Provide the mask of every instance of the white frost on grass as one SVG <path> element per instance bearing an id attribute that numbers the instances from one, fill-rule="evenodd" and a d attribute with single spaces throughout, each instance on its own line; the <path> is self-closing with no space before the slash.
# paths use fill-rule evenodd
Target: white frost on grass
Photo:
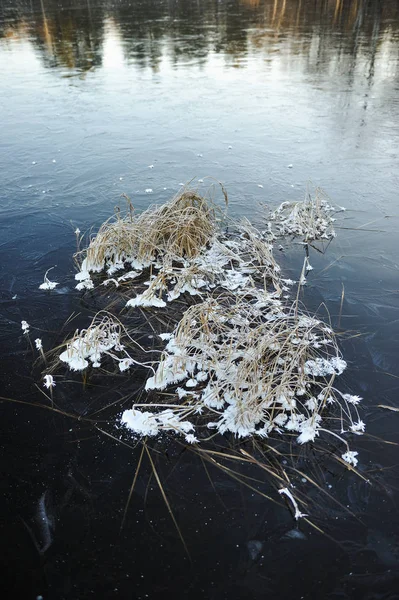
<path id="1" fill-rule="evenodd" d="M 21 327 L 22 331 L 24 334 L 28 334 L 29 333 L 30 325 L 24 320 L 22 320 L 21 323 Z"/>
<path id="2" fill-rule="evenodd" d="M 338 357 L 332 357 L 328 359 L 322 358 L 317 358 L 309 360 L 305 363 L 304 367 L 304 371 L 306 375 L 311 375 L 315 377 L 324 377 L 335 374 L 341 375 L 346 368 L 347 364 L 342 358 L 337 356 Z"/>
<path id="3" fill-rule="evenodd" d="M 117 215 L 116 219 L 104 223 L 86 249 L 79 273 L 75 276 L 78 290 L 92 289 L 94 285 L 91 279 L 92 274 L 106 270 L 108 276 L 102 285 L 114 284 L 116 288 L 120 282 L 136 277 L 149 267 L 155 280 L 147 283 L 148 289 L 139 293 L 128 303 L 128 307 L 143 306 L 166 307 L 161 301 L 151 299 L 158 296 L 164 302 L 172 302 L 183 294 L 198 295 L 204 294 L 219 286 L 229 290 L 243 289 L 260 283 L 262 287 L 269 286 L 273 292 L 280 293 L 278 278 L 279 268 L 274 259 L 270 242 L 245 219 L 235 225 L 235 234 L 227 236 L 216 230 L 216 208 L 192 191 L 184 189 L 169 203 L 161 207 L 151 207 L 140 215 L 130 213 L 124 218 Z M 135 272 L 115 277 L 113 273 L 126 267 L 130 263 Z M 153 295 L 156 288 L 162 293 Z"/>
<path id="4" fill-rule="evenodd" d="M 121 283 L 132 280 L 138 277 L 141 273 L 137 271 L 132 270 L 116 278 L 110 278 L 103 281 L 101 285 L 107 286 L 112 283 L 117 289 Z M 124 264 L 120 263 L 117 265 L 119 270 L 124 268 Z M 114 265 L 113 271 L 116 272 L 116 265 Z M 107 273 L 110 273 L 111 269 L 108 269 Z M 142 268 L 142 265 L 139 266 Z"/>
<path id="5" fill-rule="evenodd" d="M 67 350 L 59 355 L 60 360 L 68 364 L 69 368 L 74 371 L 80 371 L 85 369 L 89 366 L 89 362 L 85 358 L 86 356 L 90 356 L 89 352 L 87 348 L 91 348 L 84 341 L 77 339 L 67 346 Z M 93 359 L 93 363 L 98 361 L 94 360 Z"/>
<path id="6" fill-rule="evenodd" d="M 295 512 L 294 513 L 294 517 L 297 521 L 300 518 L 308 516 L 306 514 L 301 512 L 299 509 L 298 505 L 294 497 L 288 488 L 286 488 L 286 487 L 279 490 L 279 494 L 281 495 L 285 495 L 289 499 L 293 506 Z"/>
<path id="7" fill-rule="evenodd" d="M 334 378 L 341 374 L 346 364 L 339 355 L 333 332 L 327 333 L 323 321 L 304 315 L 296 315 L 284 309 L 280 301 L 264 292 L 262 308 L 258 308 L 260 293 L 258 289 L 256 303 L 248 303 L 248 297 L 225 296 L 222 304 L 211 298 L 188 309 L 172 334 L 161 334 L 167 344 L 155 374 L 146 381 L 146 390 L 168 390 L 183 382 L 186 389 L 196 389 L 189 401 L 192 412 L 192 423 L 196 424 L 196 415 L 201 415 L 202 423 L 222 434 L 230 432 L 240 438 L 256 436 L 266 437 L 274 430 L 278 432 L 296 432 L 298 444 L 314 442 L 322 430 L 322 411 L 327 404 L 339 403 L 352 431 L 360 432 L 362 425 L 355 407 L 353 417 L 346 401 L 341 402 L 342 394 L 331 386 Z M 188 396 L 181 386 L 176 391 L 176 408 Z M 325 343 L 320 345 L 321 335 Z"/>
<path id="8" fill-rule="evenodd" d="M 121 282 L 128 281 L 137 278 L 140 274 L 140 272 L 132 270 L 117 278 L 119 283 Z"/>
<path id="9" fill-rule="evenodd" d="M 72 339 L 66 343 L 66 350 L 59 355 L 59 359 L 68 365 L 71 370 L 76 371 L 81 371 L 87 368 L 90 364 L 96 368 L 100 367 L 103 356 L 109 356 L 113 359 L 118 361 L 119 367 L 121 371 L 125 370 L 134 362 L 128 354 L 121 340 L 122 335 L 124 330 L 118 321 L 114 321 L 108 314 L 102 315 L 99 313 L 94 318 L 90 326 L 86 329 L 76 331 Z M 123 353 L 123 358 L 119 357 L 117 353 Z"/>
<path id="10" fill-rule="evenodd" d="M 90 290 L 94 288 L 94 284 L 91 278 L 90 277 L 86 279 L 85 279 L 75 286 L 77 290 L 81 291 L 84 290 Z"/>
<path id="11" fill-rule="evenodd" d="M 124 267 L 124 262 L 120 261 L 118 262 L 113 262 L 108 266 L 107 270 L 107 274 L 111 277 L 112 275 L 118 271 L 123 269 Z"/>
<path id="12" fill-rule="evenodd" d="M 116 286 L 114 287 L 119 287 L 119 283 L 116 279 L 112 278 L 108 279 L 107 279 L 102 282 L 102 285 L 107 286 L 112 283 Z"/>
<path id="13" fill-rule="evenodd" d="M 350 427 L 350 431 L 358 435 L 360 435 L 365 432 L 365 423 L 361 420 L 357 421 L 359 422 L 354 422 Z"/>
<path id="14" fill-rule="evenodd" d="M 90 270 L 97 271 L 96 265 L 89 264 L 88 260 L 86 257 L 82 262 L 80 271 L 76 274 L 75 275 L 75 279 L 78 281 L 82 281 L 86 279 L 90 278 Z"/>
<path id="15" fill-rule="evenodd" d="M 185 436 L 185 439 L 190 434 L 189 443 L 194 443 L 198 440 L 190 432 L 194 430 L 192 423 L 183 420 L 177 416 L 175 411 L 169 409 L 156 413 L 146 411 L 142 412 L 138 409 L 134 407 L 124 411 L 121 418 L 121 423 L 129 429 L 135 434 L 142 436 L 154 436 L 163 431 L 172 431 Z"/>
<path id="16" fill-rule="evenodd" d="M 298 326 L 308 328 L 314 326 L 318 326 L 321 322 L 317 319 L 304 315 L 300 315 L 298 321 Z"/>
<path id="17" fill-rule="evenodd" d="M 44 290 L 51 290 L 55 288 L 59 283 L 48 280 L 41 284 L 40 283 L 39 289 Z"/>
<path id="18" fill-rule="evenodd" d="M 55 267 L 50 267 L 46 272 L 44 276 L 44 281 L 40 286 L 39 284 L 39 289 L 44 290 L 50 290 L 54 289 L 57 285 L 60 285 L 56 282 L 50 281 L 47 276 L 48 272 L 54 268 Z"/>
<path id="19" fill-rule="evenodd" d="M 158 423 L 154 414 L 150 412 L 143 412 L 133 409 L 128 409 L 123 412 L 121 419 L 122 424 L 135 433 L 146 436 L 156 436 L 159 432 Z"/>
<path id="20" fill-rule="evenodd" d="M 185 384 L 187 388 L 193 388 L 198 386 L 198 381 L 194 378 L 190 378 L 192 379 L 187 380 Z"/>
<path id="21" fill-rule="evenodd" d="M 169 302 L 175 300 L 182 294 L 187 293 L 192 296 L 199 295 L 205 290 L 209 290 L 208 282 L 202 276 L 200 272 L 197 272 L 193 269 L 182 268 L 182 269 L 173 273 L 173 276 L 169 277 L 170 281 L 176 281 L 175 286 L 167 293 L 167 299 Z M 161 270 L 160 276 L 162 277 L 164 274 Z M 206 274 L 204 274 L 205 278 Z"/>
<path id="22" fill-rule="evenodd" d="M 258 410 L 254 410 L 251 406 L 244 407 L 243 404 L 235 400 L 231 399 L 232 403 L 223 411 L 221 419 L 217 422 L 212 422 L 208 423 L 208 428 L 216 428 L 222 435 L 226 432 L 232 432 L 239 438 L 244 438 L 256 432 L 256 426 L 261 422 L 262 416 L 262 412 Z"/>
<path id="23" fill-rule="evenodd" d="M 307 280 L 305 276 L 303 275 L 305 274 L 301 274 L 299 281 L 299 285 L 301 286 L 305 286 L 307 284 Z"/>
<path id="24" fill-rule="evenodd" d="M 244 288 L 250 284 L 250 279 L 247 273 L 263 272 L 264 268 L 269 269 L 274 266 L 270 247 L 262 242 L 258 242 L 264 253 L 268 254 L 268 262 L 266 267 L 253 266 L 248 268 L 248 262 L 244 262 L 237 252 L 240 248 L 248 251 L 248 240 L 232 243 L 230 248 L 224 241 L 215 239 L 209 247 L 205 247 L 200 253 L 189 261 L 184 261 L 180 264 L 169 266 L 155 265 L 159 270 L 152 280 L 145 284 L 149 287 L 141 294 L 127 303 L 128 307 L 141 306 L 155 306 L 162 307 L 166 306 L 153 299 L 157 290 L 166 291 L 165 302 L 172 302 L 184 294 L 188 294 L 192 296 L 201 295 L 219 286 L 229 290 L 235 290 Z M 253 261 L 254 257 L 249 256 L 249 262 Z M 236 264 L 235 269 L 231 267 L 232 262 Z"/>
<path id="25" fill-rule="evenodd" d="M 249 278 L 245 276 L 241 273 L 237 271 L 233 270 L 227 270 L 224 274 L 224 281 L 221 283 L 222 287 L 232 291 L 236 290 L 239 288 L 245 288 L 248 284 Z"/>
<path id="26" fill-rule="evenodd" d="M 50 374 L 46 374 L 43 378 L 44 382 L 43 385 L 48 389 L 50 389 L 56 386 L 56 384 L 52 375 Z"/>
<path id="27" fill-rule="evenodd" d="M 173 334 L 171 333 L 163 333 L 159 334 L 159 336 L 162 340 L 167 341 L 169 341 L 171 338 L 172 340 Z"/>
<path id="28" fill-rule="evenodd" d="M 301 422 L 299 425 L 300 436 L 296 439 L 299 444 L 303 444 L 310 441 L 314 442 L 315 437 L 319 435 L 319 431 L 318 430 L 322 419 L 320 415 L 316 413 L 310 418 Z M 317 407 L 313 406 L 313 412 Z"/>
<path id="29" fill-rule="evenodd" d="M 284 202 L 273 212 L 269 216 L 270 221 L 274 224 L 274 233 L 281 236 L 292 235 L 302 236 L 305 241 L 319 240 L 322 239 L 329 240 L 336 236 L 333 226 L 335 220 L 332 215 L 338 210 L 329 203 L 329 199 L 320 188 L 316 188 L 312 197 L 308 189 L 305 200 L 296 202 Z"/>
<path id="30" fill-rule="evenodd" d="M 356 467 L 358 463 L 358 459 L 356 457 L 358 456 L 358 452 L 354 451 L 349 451 L 349 449 L 346 453 L 342 454 L 342 459 L 350 465 L 354 467 Z"/>
<path id="31" fill-rule="evenodd" d="M 361 402 L 362 398 L 356 395 L 346 394 L 342 394 L 343 399 L 353 405 L 357 405 Z"/>
<path id="32" fill-rule="evenodd" d="M 166 306 L 166 302 L 161 298 L 154 295 L 146 294 L 145 292 L 142 294 L 138 294 L 135 298 L 131 299 L 126 303 L 126 307 L 139 307 L 137 306 L 146 307 L 155 307 L 162 308 Z"/>
<path id="33" fill-rule="evenodd" d="M 125 358 L 120 360 L 118 364 L 120 371 L 123 372 L 129 369 L 132 364 L 134 364 L 134 360 L 129 357 L 130 358 Z"/>
<path id="34" fill-rule="evenodd" d="M 94 285 L 90 275 L 90 270 L 94 271 L 98 271 L 98 266 L 89 265 L 86 257 L 81 264 L 81 269 L 75 276 L 75 280 L 80 282 L 75 287 L 80 291 L 86 289 L 93 289 Z"/>
<path id="35" fill-rule="evenodd" d="M 147 379 L 145 386 L 146 391 L 151 390 L 162 390 L 171 385 L 174 385 L 190 377 L 187 368 L 187 363 L 183 367 L 179 369 L 172 357 L 168 357 L 159 365 L 155 375 Z"/>

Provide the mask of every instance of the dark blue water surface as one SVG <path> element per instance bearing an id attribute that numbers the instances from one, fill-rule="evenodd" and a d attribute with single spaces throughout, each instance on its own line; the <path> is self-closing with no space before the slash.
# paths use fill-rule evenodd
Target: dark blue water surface
<path id="1" fill-rule="evenodd" d="M 0 0 L 0 342 L 2 396 L 28 404 L 1 402 L 1 585 L 6 598 L 73 600 L 90 598 L 317 599 L 399 599 L 398 433 L 399 414 L 378 409 L 377 404 L 398 406 L 399 363 L 399 3 L 380 0 L 127 0 L 111 2 L 95 0 Z M 231 215 L 244 215 L 261 226 L 266 204 L 275 207 L 284 200 L 303 199 L 308 180 L 323 187 L 336 205 L 347 207 L 337 221 L 337 236 L 323 255 L 310 248 L 313 268 L 302 300 L 311 311 L 324 302 L 335 328 L 346 333 L 341 346 L 349 365 L 341 385 L 364 398 L 362 412 L 370 437 L 356 439 L 360 468 L 373 485 L 336 465 L 328 468 L 317 460 L 300 465 L 341 503 L 341 507 L 309 484 L 313 521 L 325 534 L 305 524 L 298 530 L 287 507 L 270 502 L 214 467 L 207 472 L 197 457 L 162 440 L 153 447 L 154 461 L 192 560 L 188 558 L 148 463 L 144 460 L 122 532 L 119 528 L 141 449 L 128 447 L 105 434 L 121 408 L 130 406 L 142 384 L 142 376 L 100 379 L 85 389 L 75 380 L 60 382 L 54 392 L 57 405 L 70 417 L 37 406 L 50 404 L 39 390 L 41 365 L 20 328 L 22 318 L 31 324 L 31 338 L 41 337 L 46 348 L 54 346 L 94 314 L 96 300 L 83 299 L 74 288 L 75 228 L 96 228 L 112 214 L 125 192 L 138 210 L 172 197 L 184 182 L 211 176 L 223 182 L 229 193 Z M 289 243 L 279 257 L 287 277 L 297 278 L 303 259 L 301 246 Z M 51 296 L 37 289 L 46 270 L 56 264 L 52 277 L 61 284 Z M 280 500 L 265 474 L 256 473 L 264 492 Z M 63 327 L 72 312 L 77 319 Z"/>

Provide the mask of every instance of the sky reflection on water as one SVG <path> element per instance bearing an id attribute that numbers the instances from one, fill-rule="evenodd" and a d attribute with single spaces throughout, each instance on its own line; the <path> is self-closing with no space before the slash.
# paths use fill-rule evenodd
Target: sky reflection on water
<path id="1" fill-rule="evenodd" d="M 0 28 L 0 64 L 3 75 L 0 97 L 3 108 L 4 135 L 1 142 L 1 166 L 14 193 L 23 189 L 21 201 L 42 205 L 41 193 L 50 193 L 52 205 L 59 200 L 66 209 L 86 194 L 83 204 L 103 208 L 106 199 L 122 190 L 134 196 L 141 207 L 148 202 L 143 190 L 152 187 L 158 201 L 165 186 L 169 191 L 192 177 L 215 176 L 229 184 L 237 210 L 250 208 L 254 200 L 280 201 L 282 195 L 297 197 L 308 179 L 321 184 L 337 202 L 349 198 L 353 209 L 387 185 L 388 205 L 397 181 L 398 103 L 397 99 L 398 47 L 397 11 L 392 4 L 366 3 L 321 2 L 317 11 L 308 2 L 159 2 L 73 5 L 65 2 L 60 10 L 51 2 L 4 7 Z M 145 167 L 157 163 L 150 177 Z M 370 182 L 370 168 L 378 171 Z M 285 168 L 295 162 L 292 174 Z M 263 195 L 256 187 L 264 184 Z"/>

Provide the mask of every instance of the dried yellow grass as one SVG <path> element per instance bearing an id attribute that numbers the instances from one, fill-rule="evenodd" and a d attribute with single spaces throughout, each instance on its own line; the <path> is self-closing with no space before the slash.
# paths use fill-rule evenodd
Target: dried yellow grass
<path id="1" fill-rule="evenodd" d="M 136 216 L 133 211 L 123 218 L 118 211 L 115 217 L 105 222 L 91 241 L 87 249 L 75 255 L 76 259 L 86 258 L 84 268 L 88 271 L 100 272 L 107 267 L 112 274 L 114 268 L 121 268 L 125 261 L 133 261 L 146 267 L 162 255 L 163 265 L 178 261 L 195 258 L 213 238 L 216 230 L 216 219 L 220 211 L 211 200 L 202 196 L 195 190 L 185 189 L 168 202 L 161 206 L 152 206 L 142 213 Z"/>

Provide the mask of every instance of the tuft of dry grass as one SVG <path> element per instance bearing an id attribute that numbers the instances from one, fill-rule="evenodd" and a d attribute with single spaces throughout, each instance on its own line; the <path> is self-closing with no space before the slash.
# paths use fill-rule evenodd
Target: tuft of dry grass
<path id="1" fill-rule="evenodd" d="M 104 223 L 85 251 L 80 273 L 76 277 L 80 282 L 77 289 L 92 289 L 94 285 L 90 273 L 106 270 L 109 278 L 102 281 L 103 285 L 123 286 L 124 293 L 131 289 L 135 294 L 127 303 L 127 307 L 165 307 L 166 303 L 174 300 L 184 293 L 201 297 L 218 287 L 229 290 L 241 289 L 247 287 L 262 286 L 264 290 L 270 289 L 279 296 L 283 288 L 280 281 L 280 269 L 274 258 L 269 240 L 244 219 L 237 223 L 230 221 L 231 234 L 225 235 L 220 231 L 221 210 L 208 198 L 200 196 L 195 190 L 186 189 L 162 206 L 151 207 L 136 217 L 132 210 L 123 219 L 118 212 L 114 220 Z M 145 270 L 150 278 L 145 282 L 146 288 L 138 294 L 137 279 Z M 119 276 L 113 274 L 117 271 L 125 269 L 127 265 L 134 269 Z"/>
<path id="2" fill-rule="evenodd" d="M 350 450 L 344 435 L 348 433 L 360 434 L 365 430 L 357 409 L 360 398 L 339 392 L 335 381 L 346 367 L 332 329 L 315 315 L 308 315 L 299 305 L 299 287 L 295 302 L 289 304 L 282 296 L 294 282 L 282 278 L 270 241 L 273 237 L 272 225 L 262 234 L 246 219 L 236 222 L 229 220 L 210 198 L 201 196 L 196 190 L 186 188 L 162 206 L 152 206 L 140 214 L 135 214 L 133 207 L 123 217 L 120 212 L 103 224 L 86 249 L 74 255 L 81 262 L 78 289 L 93 289 L 92 273 L 101 273 L 102 284 L 115 287 L 113 296 L 144 313 L 140 307 L 155 307 L 167 310 L 167 304 L 185 294 L 174 311 L 149 313 L 147 323 L 155 334 L 165 324 L 161 337 L 166 343 L 159 362 L 142 363 L 132 358 L 133 346 L 143 354 L 150 351 L 139 346 L 120 321 L 109 312 L 99 311 L 87 329 L 79 330 L 66 342 L 58 358 L 73 370 L 96 369 L 110 357 L 122 372 L 134 364 L 150 368 L 152 373 L 132 408 L 123 412 L 121 423 L 142 440 L 171 432 L 207 460 L 213 461 L 222 454 L 210 452 L 208 442 L 232 444 L 222 452 L 224 461 L 237 460 L 256 465 L 274 477 L 281 494 L 291 503 L 296 518 L 304 516 L 306 501 L 294 491 L 274 445 L 277 440 L 292 448 L 292 457 L 308 442 L 314 442 L 315 452 L 322 453 L 321 439 L 328 433 L 337 446 L 346 445 L 345 454 L 333 453 L 336 459 L 350 468 L 357 466 L 357 453 Z M 305 241 L 333 238 L 333 209 L 324 193 L 317 188 L 312 196 L 309 191 L 303 202 L 284 203 L 271 215 L 277 234 L 302 235 Z M 243 443 L 244 439 L 254 448 L 251 455 L 240 446 L 239 453 L 230 449 Z M 300 280 L 304 281 L 308 263 L 306 256 Z M 229 226 L 229 233 L 221 231 L 222 218 Z M 235 478 L 234 468 L 225 470 Z"/>
<path id="3" fill-rule="evenodd" d="M 174 429 L 192 443 L 207 439 L 211 434 L 209 429 L 222 433 L 230 432 L 241 438 L 266 438 L 275 433 L 295 436 L 300 445 L 316 439 L 322 432 L 331 434 L 347 446 L 346 462 L 353 465 L 357 462 L 342 435 L 346 431 L 361 433 L 364 429 L 357 408 L 359 397 L 341 393 L 334 385 L 336 377 L 344 371 L 347 363 L 341 358 L 334 332 L 321 321 L 298 310 L 297 304 L 287 307 L 272 295 L 256 288 L 246 289 L 240 293 L 226 293 L 217 297 L 209 297 L 204 301 L 187 309 L 171 334 L 165 334 L 167 345 L 155 374 L 147 380 L 146 390 L 168 391 L 168 418 Z M 141 428 L 151 435 L 158 434 L 160 422 L 156 412 L 162 405 L 162 396 L 155 405 L 147 401 L 145 417 L 140 411 L 143 405 L 134 405 L 130 421 L 138 434 Z M 335 420 L 329 418 L 329 407 L 336 407 L 339 417 Z M 178 427 L 184 418 L 185 428 Z M 187 421 L 193 426 L 186 431 Z M 174 402 L 169 396 L 175 392 Z"/>
<path id="4" fill-rule="evenodd" d="M 138 349 L 142 355 L 145 351 L 116 317 L 106 311 L 98 311 L 87 328 L 75 331 L 72 337 L 57 349 L 53 350 L 53 354 L 64 348 L 55 362 L 53 369 L 61 362 L 67 365 L 71 371 L 85 371 L 89 366 L 93 368 L 101 368 L 103 359 L 107 357 L 117 363 L 120 372 L 126 371 L 133 365 L 145 366 L 152 369 L 151 363 L 145 363 L 135 360 L 131 355 L 133 348 Z"/>
<path id="5" fill-rule="evenodd" d="M 341 209 L 334 208 L 330 203 L 330 200 L 326 193 L 320 188 L 316 187 L 312 195 L 309 186 L 304 201 L 291 202 L 285 201 L 274 211 L 269 216 L 271 229 L 279 236 L 296 235 L 303 237 L 305 242 L 309 242 L 322 239 L 329 240 L 336 236 L 333 225 L 335 219 L 332 215 Z"/>
<path id="6" fill-rule="evenodd" d="M 100 272 L 105 269 L 109 275 L 124 267 L 126 263 L 131 263 L 134 268 L 144 268 L 161 258 L 163 265 L 170 265 L 175 261 L 190 260 L 197 256 L 212 240 L 215 234 L 217 216 L 220 211 L 210 200 L 203 197 L 194 190 L 185 189 L 168 202 L 161 206 L 152 206 L 138 216 L 132 211 L 123 218 L 118 211 L 115 217 L 105 222 L 91 240 L 87 249 L 76 254 L 76 260 L 84 258 L 80 269 L 83 273 Z"/>

